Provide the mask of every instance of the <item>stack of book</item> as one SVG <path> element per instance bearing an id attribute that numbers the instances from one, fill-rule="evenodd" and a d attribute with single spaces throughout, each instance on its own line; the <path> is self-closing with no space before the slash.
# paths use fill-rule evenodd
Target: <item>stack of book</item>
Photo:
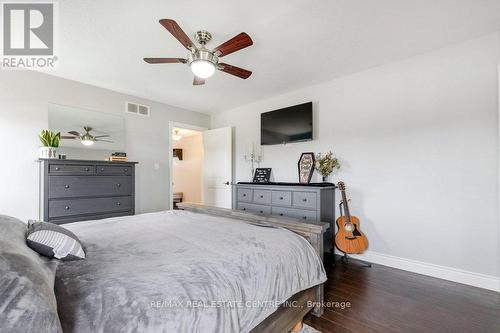
<path id="1" fill-rule="evenodd" d="M 109 159 L 111 161 L 127 161 L 127 157 L 125 152 L 114 152 L 116 153 L 112 153 Z"/>

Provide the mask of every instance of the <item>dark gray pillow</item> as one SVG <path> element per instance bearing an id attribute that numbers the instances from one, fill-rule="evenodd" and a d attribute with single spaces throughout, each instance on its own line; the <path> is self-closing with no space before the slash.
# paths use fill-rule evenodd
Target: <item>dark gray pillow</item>
<path id="1" fill-rule="evenodd" d="M 12 217 L 0 215 L 0 332 L 33 332 L 62 333 L 61 325 L 58 317 L 56 299 L 54 292 L 54 284 L 57 261 L 48 259 L 39 255 L 28 247 L 25 240 L 26 224 Z"/>
<path id="2" fill-rule="evenodd" d="M 85 259 L 85 253 L 79 239 L 70 231 L 56 224 L 45 222 L 34 222 L 29 225 L 26 235 L 26 239 L 28 246 L 40 254 L 50 258 L 55 258 L 63 261 L 67 261 Z"/>

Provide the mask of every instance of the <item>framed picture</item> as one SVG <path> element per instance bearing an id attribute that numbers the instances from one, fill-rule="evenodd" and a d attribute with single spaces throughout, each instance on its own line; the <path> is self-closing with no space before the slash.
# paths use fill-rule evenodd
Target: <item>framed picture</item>
<path id="1" fill-rule="evenodd" d="M 298 163 L 299 183 L 304 184 L 308 184 L 310 181 L 312 177 L 314 171 L 315 165 L 315 157 L 314 153 L 310 152 L 306 152 L 308 153 L 302 153 Z"/>
<path id="2" fill-rule="evenodd" d="M 254 183 L 269 183 L 271 174 L 271 168 L 257 168 L 255 171 L 255 172 L 253 180 Z"/>

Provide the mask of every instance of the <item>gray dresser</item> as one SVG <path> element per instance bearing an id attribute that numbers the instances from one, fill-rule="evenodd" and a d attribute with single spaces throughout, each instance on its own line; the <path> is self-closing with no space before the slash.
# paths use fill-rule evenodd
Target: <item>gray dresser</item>
<path id="1" fill-rule="evenodd" d="M 40 159 L 41 197 L 41 216 L 44 221 L 60 224 L 70 222 L 105 218 L 118 216 L 131 215 L 135 213 L 135 162 L 113 162 L 78 160 Z"/>
<path id="2" fill-rule="evenodd" d="M 237 183 L 233 192 L 233 209 L 245 211 L 262 215 L 293 218 L 305 221 L 318 221 L 330 223 L 330 227 L 324 235 L 324 248 L 326 253 L 332 249 L 332 242 L 334 233 L 335 211 L 335 185 L 328 183 L 321 183 L 306 185 L 291 183 L 269 183 L 265 184 L 247 183 Z"/>

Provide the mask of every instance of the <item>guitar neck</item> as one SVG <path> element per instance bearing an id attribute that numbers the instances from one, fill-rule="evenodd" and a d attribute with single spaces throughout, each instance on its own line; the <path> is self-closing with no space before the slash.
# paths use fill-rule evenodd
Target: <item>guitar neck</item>
<path id="1" fill-rule="evenodd" d="M 350 222 L 350 213 L 348 205 L 348 201 L 346 195 L 345 190 L 341 190 L 343 206 L 344 210 L 344 214 L 348 222 L 349 220 Z"/>

